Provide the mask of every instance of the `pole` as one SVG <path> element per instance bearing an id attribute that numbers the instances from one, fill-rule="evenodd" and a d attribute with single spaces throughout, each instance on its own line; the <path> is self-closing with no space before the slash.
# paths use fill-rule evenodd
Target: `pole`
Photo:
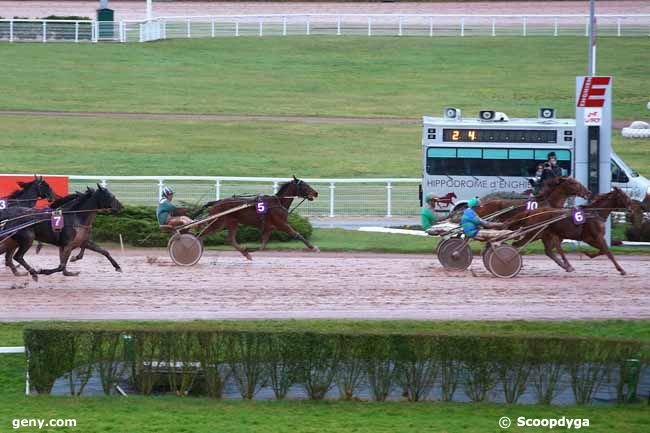
<path id="1" fill-rule="evenodd" d="M 146 16 L 147 20 L 151 20 L 152 18 L 152 0 L 146 0 Z"/>
<path id="2" fill-rule="evenodd" d="M 596 72 L 596 28 L 595 5 L 595 0 L 590 0 L 590 9 L 589 26 L 588 49 L 588 65 L 587 76 L 594 76 Z"/>

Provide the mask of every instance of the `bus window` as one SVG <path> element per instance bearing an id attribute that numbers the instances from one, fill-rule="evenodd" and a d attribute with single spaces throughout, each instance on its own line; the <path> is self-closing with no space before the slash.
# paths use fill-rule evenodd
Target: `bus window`
<path id="1" fill-rule="evenodd" d="M 506 149 L 484 149 L 483 154 L 483 159 L 490 160 L 507 160 L 508 158 L 508 153 Z"/>
<path id="2" fill-rule="evenodd" d="M 510 149 L 509 152 L 509 159 L 513 160 L 514 159 L 534 160 L 534 150 L 530 149 Z"/>

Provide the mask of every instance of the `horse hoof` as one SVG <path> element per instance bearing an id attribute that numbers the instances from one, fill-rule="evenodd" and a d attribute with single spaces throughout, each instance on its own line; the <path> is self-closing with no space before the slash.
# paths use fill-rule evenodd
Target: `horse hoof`
<path id="1" fill-rule="evenodd" d="M 312 249 L 313 252 L 320 253 L 321 251 L 319 247 L 315 246 Z"/>
<path id="2" fill-rule="evenodd" d="M 122 267 L 118 267 L 114 269 L 117 270 L 115 271 L 121 273 L 123 272 L 121 268 Z"/>
<path id="3" fill-rule="evenodd" d="M 38 282 L 38 275 L 36 273 L 32 273 L 34 274 L 31 274 L 32 279 L 36 282 Z"/>
<path id="4" fill-rule="evenodd" d="M 624 270 L 619 273 L 624 276 L 625 275 L 627 274 L 626 271 L 625 272 Z"/>
<path id="5" fill-rule="evenodd" d="M 573 272 L 576 270 L 572 267 L 570 267 L 566 269 L 566 272 Z"/>
<path id="6" fill-rule="evenodd" d="M 14 276 L 19 277 L 24 277 L 30 274 L 28 272 L 24 272 L 14 271 L 13 274 Z"/>
<path id="7" fill-rule="evenodd" d="M 75 262 L 81 259 L 77 256 L 74 257 L 73 256 L 70 260 L 71 262 Z"/>
<path id="8" fill-rule="evenodd" d="M 64 271 L 63 274 L 65 276 L 75 277 L 79 275 L 79 272 L 72 272 Z"/>

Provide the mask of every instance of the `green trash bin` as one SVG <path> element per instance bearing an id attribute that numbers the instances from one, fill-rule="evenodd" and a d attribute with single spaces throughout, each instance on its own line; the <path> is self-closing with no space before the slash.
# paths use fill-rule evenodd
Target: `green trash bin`
<path id="1" fill-rule="evenodd" d="M 106 8 L 97 9 L 98 33 L 98 40 L 114 40 L 114 27 L 113 23 L 114 19 L 114 10 Z"/>

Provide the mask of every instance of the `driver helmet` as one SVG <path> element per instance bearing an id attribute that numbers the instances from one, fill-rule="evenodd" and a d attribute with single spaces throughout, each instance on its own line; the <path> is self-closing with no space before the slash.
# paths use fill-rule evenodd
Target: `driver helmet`
<path id="1" fill-rule="evenodd" d="M 475 198 L 471 198 L 468 202 L 468 207 L 470 208 L 474 208 L 480 205 L 480 202 L 478 198 L 474 197 Z"/>
<path id="2" fill-rule="evenodd" d="M 171 194 L 174 194 L 173 188 L 166 186 L 162 189 L 162 196 L 165 197 L 166 197 Z"/>
<path id="3" fill-rule="evenodd" d="M 438 201 L 438 196 L 432 193 L 428 193 L 425 197 L 425 201 L 426 203 L 430 203 L 432 200 L 437 201 Z"/>

